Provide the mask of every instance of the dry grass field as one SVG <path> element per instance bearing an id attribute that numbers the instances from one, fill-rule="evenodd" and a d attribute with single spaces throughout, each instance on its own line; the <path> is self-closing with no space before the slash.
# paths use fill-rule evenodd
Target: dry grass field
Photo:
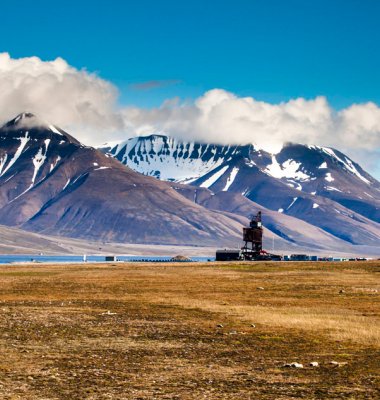
<path id="1" fill-rule="evenodd" d="M 0 266 L 0 399 L 228 399 L 380 399 L 380 262 L 357 262 L 353 263 L 335 263 L 138 264 L 112 263 L 108 264 Z M 286 368 L 284 363 L 301 362 L 305 368 Z M 310 362 L 319 362 L 317 367 L 308 366 Z"/>

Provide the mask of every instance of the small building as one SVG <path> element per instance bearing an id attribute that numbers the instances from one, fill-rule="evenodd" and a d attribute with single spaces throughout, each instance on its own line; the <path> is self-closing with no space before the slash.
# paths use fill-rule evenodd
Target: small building
<path id="1" fill-rule="evenodd" d="M 240 249 L 224 249 L 222 250 L 217 250 L 216 253 L 216 261 L 237 261 L 241 259 L 241 253 L 242 253 Z"/>
<path id="2" fill-rule="evenodd" d="M 304 254 L 292 254 L 290 258 L 292 262 L 293 261 L 309 261 L 310 259 L 308 255 Z"/>

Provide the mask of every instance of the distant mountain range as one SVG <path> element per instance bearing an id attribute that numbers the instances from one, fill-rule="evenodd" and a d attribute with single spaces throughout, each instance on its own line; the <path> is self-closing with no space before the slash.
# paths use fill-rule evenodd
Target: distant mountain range
<path id="1" fill-rule="evenodd" d="M 375 246 L 379 246 L 380 198 L 380 183 L 361 168 L 358 164 L 342 153 L 332 148 L 294 144 L 286 144 L 278 154 L 271 154 L 252 145 L 238 146 L 225 146 L 184 142 L 161 135 L 152 135 L 145 137 L 133 138 L 101 149 L 129 167 L 145 175 L 208 189 L 218 197 L 223 197 L 224 192 L 233 193 L 257 204 L 251 207 L 264 207 L 279 214 L 291 216 L 308 223 L 348 243 Z M 247 209 L 237 212 L 230 200 L 224 202 L 223 206 L 210 206 L 247 216 Z M 271 224 L 271 230 L 291 242 L 293 238 L 278 228 L 278 215 Z M 206 205 L 199 200 L 200 204 Z"/>
<path id="2" fill-rule="evenodd" d="M 380 184 L 351 160 L 336 150 L 312 146 L 286 145 L 279 154 L 273 155 L 251 146 L 223 146 L 184 142 L 158 135 L 131 139 L 119 144 L 98 149 L 85 146 L 69 134 L 29 113 L 23 113 L 0 128 L 0 224 L 42 234 L 111 242 L 208 246 L 238 246 L 241 241 L 241 227 L 248 222 L 248 217 L 259 209 L 263 211 L 266 247 L 270 249 L 275 242 L 276 251 L 331 251 L 375 253 L 380 246 L 379 200 Z"/>

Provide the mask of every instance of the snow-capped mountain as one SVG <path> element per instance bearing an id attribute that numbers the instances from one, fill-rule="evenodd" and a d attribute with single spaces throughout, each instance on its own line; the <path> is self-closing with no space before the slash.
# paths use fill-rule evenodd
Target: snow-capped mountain
<path id="1" fill-rule="evenodd" d="M 102 152 L 107 152 L 111 154 L 117 159 L 134 170 L 148 176 L 152 176 L 162 180 L 190 183 L 221 165 L 236 155 L 241 153 L 243 149 L 238 146 L 226 146 L 184 142 L 176 139 L 161 135 L 152 135 L 145 137 L 133 138 L 123 142 L 119 143 L 104 144 L 101 148 Z"/>
<path id="2" fill-rule="evenodd" d="M 286 144 L 278 154 L 270 154 L 252 145 L 240 146 L 221 146 L 209 144 L 187 143 L 159 135 L 152 135 L 145 137 L 133 138 L 108 149 L 109 153 L 131 168 L 144 174 L 209 189 L 215 194 L 222 192 L 230 192 L 242 195 L 262 207 L 301 219 L 351 243 L 362 244 L 369 243 L 376 244 L 379 239 L 378 232 L 380 217 L 380 183 L 367 173 L 355 162 L 339 151 L 331 148 L 296 144 Z"/>
<path id="3" fill-rule="evenodd" d="M 217 146 L 197 144 L 188 144 L 167 140 L 161 136 L 157 144 L 134 146 L 114 146 L 112 150 L 126 148 L 129 159 L 139 162 L 140 167 L 156 165 L 148 171 L 160 170 L 160 178 L 167 177 L 171 183 L 144 175 L 125 166 L 117 159 L 94 148 L 85 146 L 61 129 L 38 119 L 33 114 L 23 113 L 0 128 L 0 224 L 41 233 L 105 241 L 126 241 L 132 243 L 210 245 L 219 246 L 235 246 L 240 242 L 242 225 L 248 222 L 247 217 L 261 209 L 266 221 L 265 241 L 275 238 L 276 249 L 295 252 L 311 248 L 323 251 L 337 251 L 369 253 L 380 247 L 380 225 L 329 198 L 314 194 L 289 186 L 289 179 L 303 179 L 303 186 L 317 181 L 310 178 L 308 184 L 304 175 L 278 178 L 273 176 L 273 156 L 251 146 Z M 364 185 L 376 187 L 376 182 L 367 183 L 348 170 L 348 172 Z M 287 166 L 278 154 L 275 158 L 282 171 Z M 359 167 L 353 164 L 362 178 L 371 179 Z M 288 208 L 282 212 L 278 211 L 279 205 L 288 202 Z M 339 183 L 337 172 L 330 170 L 331 175 Z M 198 185 L 180 183 L 192 180 Z M 307 168 L 300 172 L 311 176 Z M 165 164 L 172 166 L 166 170 Z"/>
<path id="4" fill-rule="evenodd" d="M 235 243 L 240 236 L 242 218 L 232 218 L 222 212 L 211 211 L 183 197 L 166 183 L 153 178 L 144 176 L 124 166 L 116 160 L 91 147 L 87 147 L 62 130 L 40 120 L 32 114 L 22 113 L 0 129 L 0 224 L 17 227 L 41 233 L 110 241 L 126 241 L 134 243 L 196 244 Z"/>

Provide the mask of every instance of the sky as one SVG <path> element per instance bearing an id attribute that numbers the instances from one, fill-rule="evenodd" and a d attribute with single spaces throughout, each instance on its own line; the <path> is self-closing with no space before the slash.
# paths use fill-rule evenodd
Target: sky
<path id="1" fill-rule="evenodd" d="M 0 53 L 8 54 L 9 58 L 3 57 L 0 67 L 0 88 L 2 95 L 0 117 L 4 119 L 20 107 L 34 108 L 59 123 L 83 133 L 83 140 L 92 141 L 118 139 L 126 135 L 146 133 L 150 130 L 163 131 L 194 139 L 230 141 L 265 140 L 272 149 L 289 140 L 341 147 L 380 178 L 380 165 L 377 161 L 380 147 L 380 27 L 380 2 L 376 0 L 285 0 L 183 1 L 159 0 L 66 1 L 20 0 L 17 4 L 9 2 L 2 3 L 2 22 L 0 26 Z"/>

